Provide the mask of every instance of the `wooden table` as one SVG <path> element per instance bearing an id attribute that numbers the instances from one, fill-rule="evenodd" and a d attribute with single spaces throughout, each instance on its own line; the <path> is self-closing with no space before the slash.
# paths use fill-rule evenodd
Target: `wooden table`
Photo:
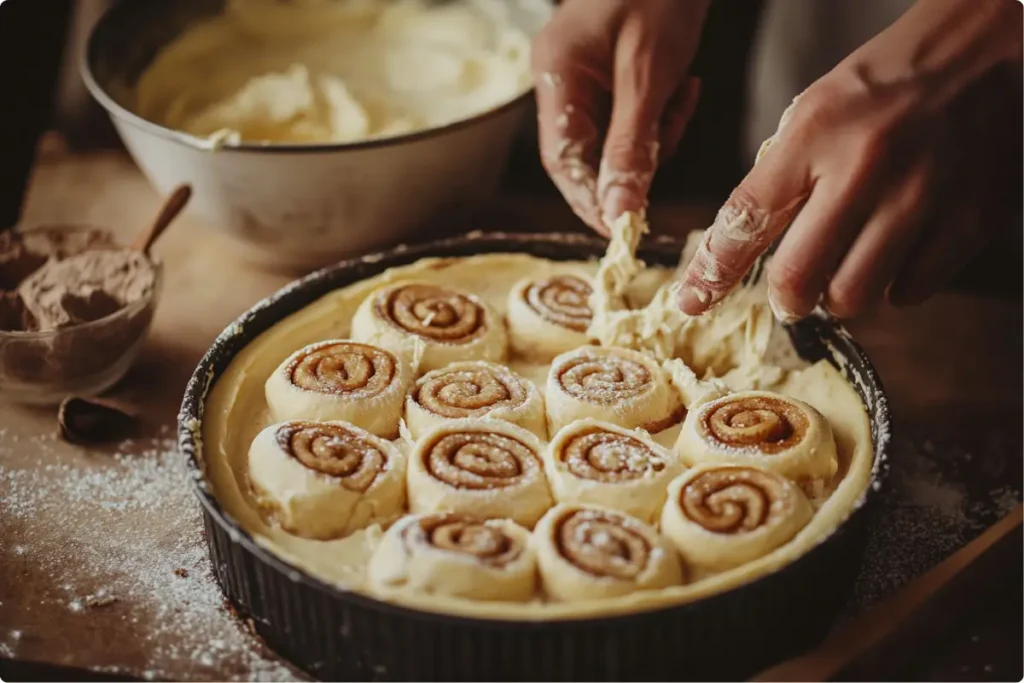
<path id="1" fill-rule="evenodd" d="M 56 440 L 54 412 L 0 404 L 0 652 L 0 676 L 54 675 L 49 665 L 101 670 L 101 675 L 177 679 L 279 679 L 297 676 L 245 632 L 219 602 L 205 556 L 194 502 L 173 471 L 168 440 L 186 380 L 205 349 L 224 326 L 253 303 L 288 282 L 290 275 L 257 270 L 232 256 L 230 244 L 185 219 L 167 234 L 155 251 L 166 264 L 163 294 L 146 349 L 119 392 L 144 407 L 145 428 L 131 443 L 87 451 Z M 1019 301 L 949 291 L 914 310 L 881 310 L 852 326 L 878 368 L 891 397 L 898 428 L 933 436 L 939 443 L 976 444 L 979 432 L 1006 436 L 977 458 L 979 468 L 992 459 L 1021 460 L 1022 310 Z M 45 155 L 37 165 L 27 204 L 25 223 L 80 222 L 109 226 L 126 239 L 153 215 L 159 200 L 128 159 L 118 154 L 73 156 Z M 1019 598 L 1008 610 L 980 614 L 953 634 L 943 651 L 928 653 L 900 676 L 914 678 L 976 678 L 1020 676 Z M 513 196 L 498 199 L 479 227 L 557 229 L 577 223 L 559 202 L 526 201 Z M 679 232 L 706 226 L 712 207 L 665 207 L 651 211 L 657 230 Z M 115 558 L 118 539 L 147 558 Z M 54 493 L 46 500 L 25 491 L 28 486 Z M 1019 497 L 1019 477 L 1010 483 L 1006 496 Z"/>

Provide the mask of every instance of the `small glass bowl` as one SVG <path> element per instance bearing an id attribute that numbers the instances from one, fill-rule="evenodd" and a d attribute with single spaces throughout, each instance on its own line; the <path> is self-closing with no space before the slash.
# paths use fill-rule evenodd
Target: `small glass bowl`
<path id="1" fill-rule="evenodd" d="M 154 270 L 154 284 L 148 296 L 102 318 L 60 329 L 43 331 L 0 331 L 0 398 L 31 405 L 55 405 L 69 395 L 96 395 L 111 387 L 124 376 L 141 350 L 151 324 L 162 284 L 162 264 L 151 260 Z"/>

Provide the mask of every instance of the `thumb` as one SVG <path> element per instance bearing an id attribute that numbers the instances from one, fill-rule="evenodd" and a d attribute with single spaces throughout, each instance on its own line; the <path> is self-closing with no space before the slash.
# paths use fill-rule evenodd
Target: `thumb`
<path id="1" fill-rule="evenodd" d="M 662 116 L 669 99 L 680 84 L 682 76 L 677 66 L 668 67 L 651 46 L 651 37 L 645 35 L 644 26 L 627 22 L 621 30 L 615 53 L 613 98 L 611 118 L 606 134 L 598 177 L 597 192 L 604 223 L 610 224 L 626 211 L 641 213 L 646 207 L 648 192 L 659 162 L 659 143 Z"/>

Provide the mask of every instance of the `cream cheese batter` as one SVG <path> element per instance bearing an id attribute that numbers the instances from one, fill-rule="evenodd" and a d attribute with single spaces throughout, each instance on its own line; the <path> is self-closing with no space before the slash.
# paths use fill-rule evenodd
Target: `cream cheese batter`
<path id="1" fill-rule="evenodd" d="M 160 51 L 137 84 L 134 108 L 139 115 L 162 125 L 222 143 L 339 143 L 391 136 L 450 124 L 504 104 L 531 88 L 529 65 L 530 37 L 513 22 L 510 8 L 527 0 L 456 0 L 448 2 L 410 0 L 230 0 L 222 14 L 194 25 Z M 533 0 L 528 10 L 541 15 L 548 6 Z"/>
<path id="2" fill-rule="evenodd" d="M 682 375 L 684 402 L 693 404 L 697 385 L 715 390 L 725 384 L 732 390 L 765 389 L 789 395 L 816 407 L 832 423 L 840 468 L 821 496 L 812 501 L 816 511 L 810 522 L 791 540 L 758 559 L 728 570 L 690 577 L 691 583 L 614 597 L 570 603 L 534 601 L 491 603 L 412 592 L 389 596 L 389 600 L 431 611 L 502 619 L 543 620 L 597 616 L 631 612 L 684 603 L 734 587 L 782 567 L 815 546 L 849 515 L 867 487 L 874 458 L 868 417 L 856 391 L 826 360 L 810 365 L 798 359 L 784 330 L 773 322 L 763 284 L 737 291 L 706 316 L 681 321 L 672 354 L 694 368 L 688 379 L 683 364 L 672 375 Z M 592 262 L 555 262 L 523 254 L 487 254 L 464 258 L 425 259 L 335 291 L 276 324 L 242 350 L 213 387 L 206 401 L 202 428 L 203 456 L 208 480 L 225 511 L 266 548 L 303 570 L 345 589 L 375 594 L 367 579 L 367 565 L 384 532 L 376 525 L 342 539 L 322 541 L 295 536 L 266 521 L 247 486 L 247 451 L 255 435 L 271 422 L 263 388 L 268 375 L 296 349 L 319 340 L 348 337 L 353 313 L 368 294 L 388 283 L 414 280 L 472 292 L 504 317 L 509 290 L 524 277 L 540 279 L 567 273 L 581 273 L 597 281 L 598 265 Z M 654 302 L 651 310 L 658 316 L 659 298 L 674 280 L 671 269 L 645 268 L 623 288 L 612 285 L 633 309 Z M 508 365 L 543 390 L 549 366 L 513 356 Z M 616 228 L 616 241 L 610 253 L 620 253 L 620 272 L 633 270 L 630 229 L 625 222 Z M 680 431 L 679 424 L 651 437 L 658 443 L 671 449 Z M 700 235 L 695 234 L 683 255 L 684 264 L 699 244 Z M 400 437 L 395 444 L 409 448 Z"/>

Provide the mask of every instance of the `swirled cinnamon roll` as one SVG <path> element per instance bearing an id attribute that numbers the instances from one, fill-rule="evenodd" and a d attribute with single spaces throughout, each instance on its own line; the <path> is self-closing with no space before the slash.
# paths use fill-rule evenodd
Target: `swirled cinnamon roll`
<path id="1" fill-rule="evenodd" d="M 550 510 L 537 525 L 534 535 L 543 588 L 548 597 L 561 602 L 613 597 L 638 591 L 662 588 L 683 583 L 683 572 L 676 551 L 650 526 L 636 518 L 618 511 L 594 506 L 559 504 Z"/>
<path id="2" fill-rule="evenodd" d="M 431 429 L 454 419 L 475 419 L 480 418 L 501 419 L 526 428 L 541 438 L 547 438 L 543 398 L 534 384 L 503 366 L 482 361 L 456 362 L 423 375 L 415 384 L 406 399 L 405 415 L 406 423 L 413 437 L 417 438 Z"/>
<path id="3" fill-rule="evenodd" d="M 389 285 L 369 295 L 358 308 L 352 320 L 352 336 L 356 340 L 381 346 L 400 354 L 416 354 L 418 345 L 423 349 L 418 369 L 424 371 L 440 368 L 458 360 L 482 360 L 502 362 L 507 356 L 507 334 L 502 320 L 485 304 L 475 296 L 429 283 L 412 281 Z"/>
<path id="4" fill-rule="evenodd" d="M 723 571 L 761 557 L 790 540 L 809 522 L 813 514 L 812 507 L 801 489 L 791 481 L 771 471 L 748 465 L 702 465 L 688 471 L 672 482 L 661 518 L 661 531 L 671 539 L 687 563 L 712 571 Z"/>
<path id="5" fill-rule="evenodd" d="M 627 349 L 586 346 L 561 355 L 554 359 L 548 375 L 545 396 L 549 428 L 553 432 L 579 419 L 594 418 L 629 429 L 640 428 L 652 433 L 660 432 L 681 420 L 684 412 L 679 395 L 660 366 L 644 354 Z"/>
<path id="6" fill-rule="evenodd" d="M 504 421 L 483 419 L 479 420 L 453 420 L 430 430 L 417 440 L 410 457 L 408 472 L 409 503 L 411 512 L 454 512 L 488 518 L 509 518 L 530 529 L 551 505 L 552 501 L 541 461 L 542 445 L 535 435 L 525 429 Z"/>
<path id="7" fill-rule="evenodd" d="M 368 577 L 372 586 L 380 592 L 401 591 L 459 597 L 477 600 L 522 601 L 530 599 L 536 591 L 536 559 L 528 531 L 511 520 L 503 519 L 484 519 L 453 513 L 429 513 L 408 516 L 393 525 L 383 537 L 368 566 Z"/>
<path id="8" fill-rule="evenodd" d="M 277 422 L 297 419 L 317 421 L 342 420 L 356 425 L 378 436 L 390 439 L 397 437 L 404 398 L 412 379 L 407 361 L 384 349 L 366 344 L 342 340 L 329 340 L 304 347 L 287 358 L 268 379 L 265 385 L 266 400 L 272 416 Z"/>
<path id="9" fill-rule="evenodd" d="M 593 419 L 585 419 L 567 425 L 554 436 L 545 453 L 545 467 L 554 498 L 560 502 L 596 504 L 619 510 L 650 523 L 656 521 L 664 502 L 666 489 L 670 481 L 683 471 L 683 467 L 676 456 L 639 433 Z"/>
<path id="10" fill-rule="evenodd" d="M 271 425 L 260 432 L 251 444 L 248 456 L 248 477 L 255 499 L 286 530 L 296 535 L 320 539 L 338 538 L 376 522 L 387 523 L 401 515 L 405 501 L 404 479 L 406 464 L 405 456 L 390 443 L 352 424 L 339 421 L 325 422 L 289 421 Z"/>
<path id="11" fill-rule="evenodd" d="M 748 391 L 731 394 L 701 405 L 687 415 L 675 447 L 678 455 L 686 464 L 715 463 L 749 464 L 768 469 L 815 489 L 814 482 L 828 482 L 838 470 L 838 457 L 832 429 L 826 418 L 811 406 L 801 401 L 775 393 L 762 391 Z"/>
<path id="12" fill-rule="evenodd" d="M 542 280 L 525 279 L 515 284 L 509 294 L 507 319 L 512 348 L 520 357 L 539 362 L 548 362 L 557 355 L 588 343 L 586 332 L 591 322 L 592 315 L 588 300 L 593 290 L 588 281 L 575 275 L 565 274 Z"/>

